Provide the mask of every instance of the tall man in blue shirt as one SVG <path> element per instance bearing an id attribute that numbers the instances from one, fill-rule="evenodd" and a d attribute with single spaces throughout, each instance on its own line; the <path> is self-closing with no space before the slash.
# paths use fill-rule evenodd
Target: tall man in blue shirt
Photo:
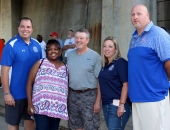
<path id="1" fill-rule="evenodd" d="M 24 121 L 24 129 L 27 130 L 34 130 L 34 122 L 35 121 L 31 120 L 31 116 L 27 113 L 27 106 L 26 85 L 29 72 L 33 64 L 42 57 L 42 55 L 41 48 L 39 44 L 35 39 L 31 38 L 31 35 L 33 31 L 32 22 L 32 20 L 26 17 L 23 17 L 19 22 L 18 31 L 18 35 L 17 35 L 8 41 L 3 51 L 1 65 L 2 63 L 2 85 L 4 90 L 5 110 L 5 119 L 8 124 L 8 130 L 18 130 L 21 117 L 23 117 Z M 11 80 L 9 84 L 9 71 L 12 66 L 12 69 Z"/>
<path id="2" fill-rule="evenodd" d="M 131 17 L 132 23 L 137 30 L 133 33 L 128 54 L 128 81 L 129 87 L 128 85 L 129 91 L 128 89 L 130 99 L 132 102 L 133 127 L 134 130 L 170 130 L 170 115 L 169 94 L 168 92 L 169 88 L 168 81 L 170 78 L 170 38 L 168 34 L 161 28 L 157 26 L 153 25 L 152 21 L 150 21 L 149 14 L 147 8 L 143 5 L 137 5 L 132 8 Z"/>

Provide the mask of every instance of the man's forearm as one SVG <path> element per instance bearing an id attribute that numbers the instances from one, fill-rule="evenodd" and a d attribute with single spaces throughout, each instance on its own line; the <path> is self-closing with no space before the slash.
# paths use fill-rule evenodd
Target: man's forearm
<path id="1" fill-rule="evenodd" d="M 67 45 L 68 49 L 75 48 L 75 44 L 70 44 L 72 45 Z"/>
<path id="2" fill-rule="evenodd" d="M 63 50 L 67 50 L 68 48 L 68 46 L 66 45 L 61 49 Z"/>
<path id="3" fill-rule="evenodd" d="M 97 89 L 97 93 L 96 102 L 101 102 L 101 96 L 100 87 L 98 83 Z"/>
<path id="4" fill-rule="evenodd" d="M 127 99 L 128 91 L 128 83 L 126 82 L 124 82 L 123 85 L 120 98 L 120 103 L 119 104 L 120 106 L 125 104 Z"/>

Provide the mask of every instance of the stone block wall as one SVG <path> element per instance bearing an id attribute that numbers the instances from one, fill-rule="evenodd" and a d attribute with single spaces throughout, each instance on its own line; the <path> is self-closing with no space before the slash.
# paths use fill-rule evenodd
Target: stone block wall
<path id="1" fill-rule="evenodd" d="M 169 29 L 170 31 L 170 0 L 157 0 L 157 25 L 162 27 L 166 27 L 168 31 Z"/>

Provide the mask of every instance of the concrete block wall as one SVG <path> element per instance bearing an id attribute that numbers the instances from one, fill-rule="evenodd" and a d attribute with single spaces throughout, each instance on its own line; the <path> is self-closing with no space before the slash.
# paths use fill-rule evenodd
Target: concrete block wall
<path id="1" fill-rule="evenodd" d="M 102 41 L 108 36 L 112 36 L 116 38 L 118 42 L 121 54 L 126 60 L 130 41 L 132 34 L 133 33 L 135 29 L 131 23 L 131 11 L 132 7 L 138 4 L 142 4 L 146 5 L 150 13 L 151 20 L 156 24 L 156 1 L 154 0 L 127 0 L 129 1 L 121 0 L 102 0 Z"/>
<path id="2" fill-rule="evenodd" d="M 17 33 L 17 26 L 18 20 L 19 20 L 21 16 L 22 0 L 0 0 L 0 38 L 4 38 L 6 42 Z"/>
<path id="3" fill-rule="evenodd" d="M 17 30 L 18 26 L 18 21 L 21 17 L 22 2 L 22 0 L 11 0 L 11 13 L 12 13 L 11 17 L 12 25 L 11 24 L 12 28 L 12 36 L 16 35 L 18 31 L 17 32 L 18 28 Z"/>
<path id="4" fill-rule="evenodd" d="M 58 32 L 59 36 L 59 38 L 65 41 L 67 37 L 67 32 L 71 29 L 75 31 L 78 29 L 82 28 L 86 28 L 90 31 L 91 35 L 91 41 L 90 39 L 89 47 L 100 53 L 101 45 L 100 47 L 101 41 L 101 12 L 102 12 L 101 8 L 102 2 L 97 0 L 74 0 L 70 1 L 66 0 L 17 0 L 0 0 L 0 38 L 5 38 L 6 42 L 7 41 L 12 37 L 17 34 L 17 28 L 18 20 L 22 17 L 26 16 L 31 18 L 33 21 L 33 25 L 34 31 L 32 36 L 36 39 L 37 34 L 41 34 L 44 38 L 45 42 L 46 41 L 51 38 L 49 34 L 54 31 Z"/>
<path id="5" fill-rule="evenodd" d="M 107 0 L 107 2 L 104 0 L 103 0 L 102 7 L 102 44 L 103 44 L 104 39 L 108 36 L 110 36 L 114 37 L 118 41 L 119 47 L 122 57 L 126 58 L 127 60 L 127 54 L 129 46 L 129 42 L 130 42 L 131 35 L 134 30 L 133 25 L 132 27 L 130 16 L 132 6 L 133 8 L 133 3 L 128 1 L 109 0 Z M 129 8 L 126 8 L 127 7 Z"/>
<path id="6" fill-rule="evenodd" d="M 168 31 L 169 29 L 170 31 L 170 0 L 157 0 L 157 25 L 162 27 L 166 27 Z"/>
<path id="7" fill-rule="evenodd" d="M 70 1 L 66 0 L 38 0 L 38 2 L 34 0 L 23 0 L 21 15 L 23 18 L 23 16 L 27 16 L 31 18 L 33 20 L 34 24 L 34 28 L 33 37 L 37 38 L 36 37 L 37 34 L 41 34 L 43 36 L 45 41 L 46 41 L 50 38 L 49 34 L 54 31 L 57 31 L 59 35 L 59 39 L 60 38 L 64 41 L 66 40 L 67 36 L 67 31 L 71 29 L 75 31 L 81 28 L 85 28 L 85 26 L 90 31 L 91 35 L 91 39 L 89 45 L 89 47 L 100 53 L 100 49 L 101 25 L 101 1 L 95 0 L 89 0 L 91 1 L 85 0 L 74 0 Z"/>
<path id="8" fill-rule="evenodd" d="M 46 42 L 50 38 L 49 34 L 54 31 L 57 31 L 59 34 L 59 36 L 64 42 L 67 37 L 67 33 L 69 29 L 76 30 L 82 28 L 86 28 L 90 31 L 91 35 L 91 39 L 89 45 L 89 47 L 93 49 L 99 53 L 101 53 L 101 49 L 103 40 L 108 36 L 113 36 L 117 38 L 121 52 L 122 56 L 127 59 L 127 54 L 131 35 L 134 30 L 134 28 L 131 23 L 130 16 L 131 9 L 134 5 L 139 4 L 143 4 L 147 6 L 151 15 L 151 19 L 156 25 L 157 19 L 156 6 L 156 0 L 130 0 L 126 1 L 122 0 L 73 0 L 71 1 L 65 0 L 16 0 L 0 0 L 0 7 L 1 5 L 0 14 L 0 36 L 8 40 L 17 33 L 17 23 L 19 18 L 25 16 L 30 17 L 33 21 L 33 25 L 34 31 L 32 36 L 36 39 L 37 34 L 41 34 Z M 164 22 L 158 21 L 159 24 L 163 24 L 169 27 L 170 25 L 168 20 L 170 13 L 163 12 L 166 14 L 164 15 L 157 16 L 161 18 L 163 17 Z M 169 4 L 169 0 L 161 0 L 167 3 L 164 5 L 166 10 L 169 10 L 168 6 Z M 158 0 L 157 3 L 160 2 L 162 1 Z M 160 9 L 162 7 L 160 3 Z"/>
<path id="9" fill-rule="evenodd" d="M 89 47 L 100 53 L 101 51 L 101 44 L 106 36 L 115 36 L 120 44 L 120 49 L 122 53 L 122 56 L 126 58 L 129 43 L 131 35 L 134 29 L 130 21 L 130 11 L 132 6 L 136 4 L 141 3 L 148 5 L 151 11 L 155 10 L 151 7 L 155 5 L 149 2 L 153 3 L 152 0 L 150 2 L 146 1 L 134 0 L 129 1 L 107 0 L 108 1 L 103 0 L 97 1 L 99 0 L 78 0 L 80 1 L 74 0 L 70 1 L 66 0 L 36 0 L 38 1 L 30 0 L 17 0 L 13 1 L 9 0 L 1 0 L 1 5 L 3 5 L 1 16 L 3 20 L 1 24 L 2 30 L 12 30 L 12 32 L 9 31 L 8 35 L 4 33 L 4 35 L 7 40 L 12 36 L 14 36 L 17 32 L 17 22 L 19 18 L 25 16 L 29 17 L 33 20 L 34 26 L 34 31 L 32 36 L 36 38 L 36 34 L 42 34 L 46 42 L 49 38 L 50 40 L 49 34 L 54 31 L 56 31 L 59 33 L 59 37 L 64 41 L 67 37 L 67 31 L 70 29 L 76 30 L 80 28 L 86 28 L 90 31 L 91 35 L 91 40 L 89 44 Z M 5 15 L 5 9 L 10 11 Z M 4 7 L 4 5 L 9 5 L 8 7 Z M 7 15 L 9 17 L 3 17 Z M 156 15 L 153 14 L 152 17 Z M 7 22 L 4 20 L 7 19 Z"/>
<path id="10" fill-rule="evenodd" d="M 10 39 L 12 36 L 12 22 L 11 15 L 12 17 L 11 6 L 11 0 L 1 0 L 0 5 L 0 38 L 4 38 L 6 41 Z"/>

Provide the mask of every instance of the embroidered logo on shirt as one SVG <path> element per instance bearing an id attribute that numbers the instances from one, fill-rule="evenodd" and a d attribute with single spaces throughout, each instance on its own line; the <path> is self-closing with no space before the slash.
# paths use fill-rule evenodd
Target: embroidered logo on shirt
<path id="1" fill-rule="evenodd" d="M 34 46 L 33 48 L 34 52 L 38 52 L 38 51 L 37 47 Z"/>
<path id="2" fill-rule="evenodd" d="M 87 60 L 92 60 L 89 58 L 87 58 Z"/>
<path id="3" fill-rule="evenodd" d="M 22 52 L 25 52 L 25 50 L 22 50 Z"/>
<path id="4" fill-rule="evenodd" d="M 109 71 L 113 70 L 114 66 L 115 65 L 111 65 L 108 69 Z"/>

